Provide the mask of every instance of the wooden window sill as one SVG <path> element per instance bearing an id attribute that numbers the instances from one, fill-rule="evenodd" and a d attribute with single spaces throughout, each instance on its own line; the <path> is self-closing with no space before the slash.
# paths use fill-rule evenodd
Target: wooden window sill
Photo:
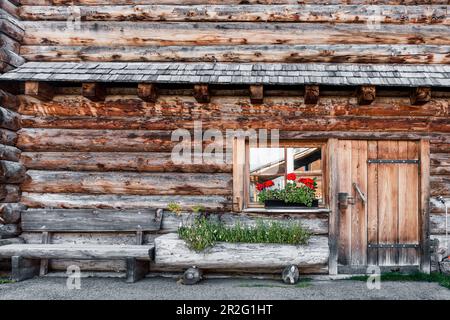
<path id="1" fill-rule="evenodd" d="M 292 214 L 299 213 L 329 213 L 330 209 L 322 207 L 316 208 L 295 209 L 295 208 L 290 209 L 286 208 L 278 208 L 280 209 L 274 208 L 268 209 L 264 208 L 260 208 L 254 207 L 256 208 L 247 208 L 241 211 L 244 213 L 294 213 Z"/>

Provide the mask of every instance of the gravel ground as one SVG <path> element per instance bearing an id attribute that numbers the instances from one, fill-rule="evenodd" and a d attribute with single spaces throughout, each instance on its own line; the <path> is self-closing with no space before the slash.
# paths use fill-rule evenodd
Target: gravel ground
<path id="1" fill-rule="evenodd" d="M 193 286 L 185 286 L 177 283 L 174 279 L 164 278 L 147 278 L 136 283 L 130 284 L 125 283 L 123 279 L 87 278 L 81 279 L 81 290 L 68 290 L 66 286 L 66 279 L 46 277 L 33 279 L 18 283 L 0 284 L 0 300 L 21 299 L 75 299 L 106 300 L 110 299 L 133 300 L 199 299 L 212 300 L 243 299 L 247 300 L 282 299 L 317 300 L 352 299 L 386 299 L 390 300 L 407 299 L 432 300 L 439 299 L 450 300 L 450 290 L 442 287 L 435 283 L 415 282 L 381 282 L 381 290 L 368 290 L 365 282 L 344 280 L 311 281 L 298 287 L 285 285 L 277 281 L 240 279 L 210 279 Z"/>

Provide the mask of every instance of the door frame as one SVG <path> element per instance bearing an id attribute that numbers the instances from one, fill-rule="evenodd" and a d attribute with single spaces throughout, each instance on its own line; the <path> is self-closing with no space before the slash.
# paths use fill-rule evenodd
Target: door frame
<path id="1" fill-rule="evenodd" d="M 386 140 L 419 141 L 419 179 L 420 183 L 419 194 L 419 236 L 420 270 L 425 273 L 430 273 L 431 264 L 430 255 L 429 210 L 430 186 L 430 144 L 429 139 L 424 138 L 420 139 L 387 139 L 377 138 L 375 139 L 362 139 L 365 140 Z M 337 275 L 339 271 L 338 267 L 339 233 L 340 215 L 338 203 L 338 186 L 339 182 L 338 161 L 338 144 L 339 140 L 355 140 L 351 138 L 345 139 L 329 138 L 326 147 L 327 150 L 326 155 L 327 169 L 326 176 L 328 184 L 328 192 L 330 213 L 329 218 L 329 262 L 328 266 L 330 275 Z"/>

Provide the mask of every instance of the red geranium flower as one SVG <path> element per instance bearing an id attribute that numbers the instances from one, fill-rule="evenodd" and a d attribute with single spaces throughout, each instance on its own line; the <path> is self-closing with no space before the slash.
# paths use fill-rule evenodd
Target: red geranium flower
<path id="1" fill-rule="evenodd" d="M 315 189 L 315 183 L 314 179 L 308 178 L 301 178 L 297 181 L 305 185 L 306 186 L 311 189 Z"/>
<path id="2" fill-rule="evenodd" d="M 287 180 L 294 181 L 296 180 L 296 174 L 294 173 L 290 173 L 288 174 L 287 175 Z"/>
<path id="3" fill-rule="evenodd" d="M 256 189 L 259 191 L 263 191 L 261 190 L 265 189 L 265 185 L 263 183 L 259 183 L 256 185 Z"/>
<path id="4" fill-rule="evenodd" d="M 267 180 L 269 181 L 264 182 L 264 186 L 267 188 L 268 188 L 274 185 L 274 182 L 271 180 Z"/>

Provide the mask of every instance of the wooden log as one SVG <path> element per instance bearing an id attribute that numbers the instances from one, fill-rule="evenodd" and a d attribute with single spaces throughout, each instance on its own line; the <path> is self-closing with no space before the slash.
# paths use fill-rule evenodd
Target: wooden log
<path id="1" fill-rule="evenodd" d="M 22 164 L 15 162 L 4 160 L 0 160 L 0 183 L 20 183 L 24 181 L 26 177 L 26 169 Z"/>
<path id="2" fill-rule="evenodd" d="M 430 64 L 435 63 L 446 64 L 450 63 L 450 46 L 429 45 L 365 44 L 350 45 L 339 44 L 265 45 L 253 45 L 187 46 L 147 46 L 143 47 L 135 46 L 118 47 L 102 46 L 59 46 L 44 44 L 40 45 L 25 45 L 20 48 L 21 56 L 30 61 L 88 61 L 101 62 L 118 61 L 139 62 L 144 61 L 153 62 L 158 61 L 217 62 L 263 62 L 308 63 L 312 62 L 331 63 L 375 63 Z"/>
<path id="3" fill-rule="evenodd" d="M 117 232 L 156 231 L 160 230 L 162 217 L 156 215 L 156 209 L 137 210 L 83 209 L 30 209 L 22 213 L 22 230 L 26 232 L 37 232 L 41 231 L 56 232 Z"/>
<path id="4" fill-rule="evenodd" d="M 20 129 L 21 127 L 21 122 L 19 114 L 16 113 L 10 110 L 0 107 L 0 127 L 2 128 L 11 130 L 16 131 Z"/>
<path id="5" fill-rule="evenodd" d="M 12 238 L 18 236 L 21 232 L 20 226 L 16 224 L 0 224 L 0 238 Z M 0 255 L 1 257 L 1 253 Z"/>
<path id="6" fill-rule="evenodd" d="M 11 258 L 11 262 L 12 270 L 11 277 L 13 281 L 19 282 L 28 279 L 32 278 L 39 275 L 40 261 L 36 259 L 27 259 L 21 256 L 13 255 Z"/>
<path id="7" fill-rule="evenodd" d="M 102 208 L 128 209 L 149 208 L 166 208 L 168 204 L 174 202 L 180 204 L 184 210 L 188 210 L 195 206 L 202 206 L 209 211 L 222 211 L 230 208 L 230 197 L 214 195 L 215 196 L 199 196 L 195 195 L 185 196 L 165 196 L 119 195 L 97 195 L 75 194 L 32 193 L 24 192 L 22 194 L 21 203 L 31 208 L 85 208 L 89 209 Z"/>
<path id="8" fill-rule="evenodd" d="M 27 31 L 23 39 L 23 45 L 37 45 L 43 43 L 50 43 L 54 45 L 79 45 L 118 46 L 135 45 L 139 46 L 156 45 L 197 45 L 262 44 L 353 44 L 423 44 L 450 45 L 450 38 L 447 33 L 448 26 L 436 25 L 399 25 L 385 24 L 375 29 L 368 25 L 339 24 L 289 23 L 254 23 L 250 22 L 234 23 L 218 23 L 206 22 L 198 24 L 187 23 L 119 22 L 82 22 L 79 28 L 72 30 L 68 29 L 66 22 L 45 21 L 33 22 L 27 21 L 22 23 Z M 179 36 L 173 38 L 174 33 Z"/>
<path id="9" fill-rule="evenodd" d="M 438 195 L 446 196 L 450 196 L 450 176 L 431 176 L 430 181 L 430 188 L 431 196 L 440 196 Z"/>
<path id="10" fill-rule="evenodd" d="M 18 202 L 20 199 L 20 187 L 19 185 L 1 184 L 0 187 L 0 202 L 7 203 L 11 203 Z"/>
<path id="11" fill-rule="evenodd" d="M 19 222 L 21 218 L 22 211 L 23 211 L 27 208 L 23 205 L 18 203 L 2 203 L 4 204 L 0 204 L 0 216 L 4 222 L 4 223 L 9 224 L 15 224 Z"/>
<path id="12" fill-rule="evenodd" d="M 306 85 L 305 88 L 304 100 L 305 104 L 317 104 L 319 99 L 320 91 L 320 90 L 318 85 Z"/>
<path id="13" fill-rule="evenodd" d="M 207 84 L 197 84 L 199 85 L 194 85 L 194 97 L 198 103 L 208 103 L 210 102 L 210 98 L 209 87 Z"/>
<path id="14" fill-rule="evenodd" d="M 431 214 L 430 217 L 430 234 L 439 235 L 445 235 L 446 233 L 445 229 L 446 223 L 445 219 L 446 221 L 445 214 L 444 213 L 440 214 Z M 450 224 L 450 217 L 448 223 Z"/>
<path id="15" fill-rule="evenodd" d="M 149 263 L 145 261 L 141 261 L 136 259 L 137 258 L 127 258 L 126 261 L 126 268 L 127 272 L 126 277 L 126 282 L 129 283 L 133 283 L 145 277 L 145 276 L 149 271 Z"/>
<path id="16" fill-rule="evenodd" d="M 376 87 L 374 86 L 360 86 L 358 89 L 358 93 L 357 98 L 358 100 L 358 104 L 363 105 L 368 105 L 372 103 L 375 100 L 376 96 Z"/>
<path id="17" fill-rule="evenodd" d="M 4 34 L 0 33 L 0 47 L 4 49 L 9 50 L 16 53 L 19 53 L 20 47 L 20 42 L 16 41 L 16 40 L 11 38 Z"/>
<path id="18" fill-rule="evenodd" d="M 12 244 L 20 244 L 24 243 L 24 240 L 20 237 L 16 237 L 18 238 L 1 239 L 0 240 L 0 246 L 2 246 Z"/>
<path id="19" fill-rule="evenodd" d="M 4 129 L 0 129 L 0 144 L 12 146 L 16 145 L 18 138 L 17 134 L 15 132 L 8 130 Z"/>
<path id="20" fill-rule="evenodd" d="M 430 156 L 430 164 L 431 162 L 430 173 L 432 175 L 450 175 L 450 153 L 431 153 Z"/>
<path id="21" fill-rule="evenodd" d="M 422 105 L 430 101 L 431 99 L 431 88 L 429 87 L 416 87 L 418 88 L 413 88 L 411 94 L 411 104 L 414 105 Z"/>
<path id="22" fill-rule="evenodd" d="M 308 117 L 298 114 L 289 118 L 281 115 L 271 118 L 271 121 L 266 121 L 260 114 L 246 117 L 235 117 L 235 119 L 225 119 L 221 116 L 202 120 L 202 129 L 217 129 L 221 130 L 232 129 L 236 130 L 259 129 L 293 131 L 366 131 L 431 132 L 446 133 L 450 132 L 450 124 L 445 118 L 435 117 L 424 118 L 420 117 L 348 116 L 316 116 Z M 171 130 L 182 129 L 193 130 L 196 119 L 180 119 L 168 117 L 148 118 L 103 118 L 81 117 L 38 117 L 22 116 L 22 126 L 28 128 L 41 128 L 36 130 L 49 130 L 74 131 L 84 131 L 78 129 L 90 129 L 94 132 L 95 128 L 107 131 L 117 131 L 117 135 L 121 137 L 123 131 L 154 130 Z M 87 144 L 80 149 L 71 150 L 69 146 L 76 143 L 68 142 L 67 148 L 58 150 L 73 151 L 77 150 L 84 151 L 108 150 L 101 146 L 94 146 L 90 149 Z M 141 151 L 170 151 L 173 144 L 167 144 L 159 149 L 153 149 L 153 145 L 142 146 Z M 39 144 L 29 149 L 21 149 L 26 151 L 44 148 L 49 151 L 53 151 L 49 146 L 45 147 Z M 28 131 L 34 129 L 27 129 L 21 132 L 19 142 L 28 137 Z M 128 149 L 124 150 L 127 146 L 119 147 L 117 151 L 137 151 Z"/>
<path id="23" fill-rule="evenodd" d="M 380 23 L 429 23 L 450 25 L 450 21 L 446 15 L 445 7 L 439 6 L 428 6 L 428 16 L 424 12 L 423 8 L 415 6 L 381 6 L 317 5 L 246 5 L 205 5 L 180 5 L 176 7 L 165 5 L 127 5 L 121 6 L 113 5 L 69 7 L 65 6 L 22 6 L 20 11 L 21 19 L 34 21 L 51 20 L 66 21 L 77 12 L 77 16 L 84 21 L 224 21 L 243 22 L 247 21 L 258 22 L 309 22 L 322 23 L 327 22 L 336 23 L 373 23 L 374 20 Z"/>
<path id="24" fill-rule="evenodd" d="M 0 256 L 6 257 L 10 256 L 19 255 L 25 258 L 41 259 L 118 259 L 135 258 L 141 260 L 150 260 L 150 255 L 154 249 L 154 245 L 143 245 L 139 246 L 135 245 L 120 246 L 112 245 L 88 245 L 78 246 L 59 244 L 29 244 L 23 245 L 20 244 L 16 245 L 0 246 Z"/>
<path id="25" fill-rule="evenodd" d="M 0 33 L 2 33 L 7 36 L 19 42 L 23 41 L 24 33 L 24 28 L 22 23 L 21 23 L 16 19 L 12 16 L 1 9 L 0 10 Z"/>
<path id="26" fill-rule="evenodd" d="M 147 83 L 140 83 L 138 84 L 137 93 L 138 97 L 147 102 L 156 102 L 158 96 L 157 89 L 155 84 Z"/>
<path id="27" fill-rule="evenodd" d="M 95 102 L 100 101 L 104 101 L 106 96 L 106 88 L 104 84 L 100 83 L 83 83 L 82 86 L 82 96 L 90 100 Z"/>
<path id="28" fill-rule="evenodd" d="M 20 158 L 21 152 L 19 149 L 12 146 L 9 146 L 0 144 L 0 160 L 6 160 L 16 162 L 18 162 Z"/>
<path id="29" fill-rule="evenodd" d="M 10 65 L 14 67 L 17 67 L 25 63 L 25 59 L 16 53 L 8 49 L 4 48 L 0 48 L 0 61 L 1 61 Z"/>
<path id="30" fill-rule="evenodd" d="M 182 172 L 227 173 L 231 173 L 231 165 L 226 163 L 222 164 L 217 163 L 203 164 L 178 164 L 173 162 L 171 153 L 153 152 L 149 153 L 145 152 L 100 152 L 96 153 L 74 152 L 26 152 L 21 154 L 21 161 L 28 169 L 49 170 L 91 171 L 126 171 L 149 172 Z"/>
<path id="31" fill-rule="evenodd" d="M 26 81 L 28 82 L 25 82 L 25 94 L 43 101 L 49 101 L 53 99 L 54 93 L 54 87 L 49 84 L 45 82 L 30 81 Z"/>
<path id="32" fill-rule="evenodd" d="M 14 3 L 14 1 L 4 0 L 0 0 L 0 9 L 3 10 L 15 18 L 20 20 L 21 19 L 19 15 L 18 3 Z"/>
<path id="33" fill-rule="evenodd" d="M 263 85 L 251 85 L 250 87 L 249 85 L 250 102 L 253 104 L 262 104 L 264 99 L 264 89 Z"/>
<path id="34" fill-rule="evenodd" d="M 175 173 L 166 174 L 156 173 L 106 172 L 91 172 L 93 173 L 62 171 L 42 171 L 30 170 L 26 173 L 30 178 L 20 186 L 23 191 L 31 192 L 54 193 L 79 193 L 102 194 L 169 195 L 231 195 L 231 174 Z"/>
<path id="35" fill-rule="evenodd" d="M 1 90 L 0 91 L 0 106 L 2 106 L 4 108 L 9 109 L 15 111 L 17 111 L 19 107 L 19 102 L 17 97 L 5 91 Z"/>
<path id="36" fill-rule="evenodd" d="M 262 244 L 226 243 L 220 242 L 206 252 L 198 253 L 189 249 L 183 240 L 178 239 L 178 235 L 174 234 L 167 234 L 155 239 L 155 264 L 160 266 L 183 267 L 187 267 L 195 265 L 199 268 L 215 268 L 219 269 L 234 268 L 247 268 L 282 267 L 292 264 L 296 265 L 300 267 L 309 265 L 320 264 L 326 264 L 328 260 L 328 242 L 327 237 L 313 236 L 310 240 L 308 245 L 301 245 L 297 246 L 276 244 Z"/>

